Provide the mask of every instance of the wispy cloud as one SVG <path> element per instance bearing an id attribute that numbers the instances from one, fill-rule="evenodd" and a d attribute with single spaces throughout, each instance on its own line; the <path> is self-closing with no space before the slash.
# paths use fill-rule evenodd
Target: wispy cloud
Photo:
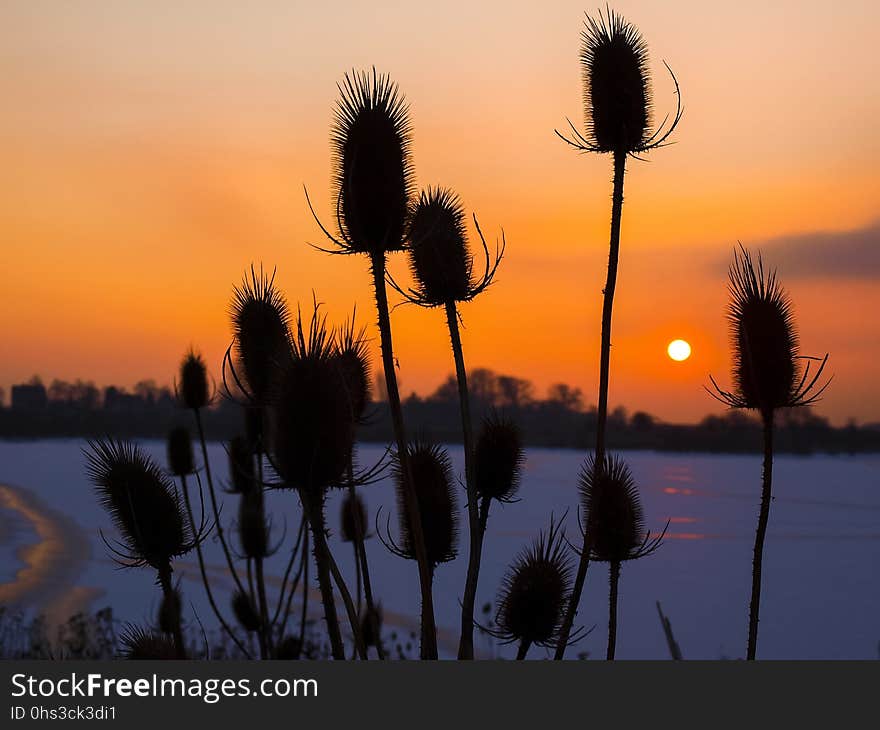
<path id="1" fill-rule="evenodd" d="M 780 237 L 761 242 L 758 246 L 766 261 L 789 277 L 811 278 L 816 277 L 830 277 L 848 279 L 880 279 L 880 219 L 864 227 L 840 232 L 810 232 Z M 726 267 L 728 256 L 723 260 Z M 744 242 L 748 248 L 749 242 Z"/>

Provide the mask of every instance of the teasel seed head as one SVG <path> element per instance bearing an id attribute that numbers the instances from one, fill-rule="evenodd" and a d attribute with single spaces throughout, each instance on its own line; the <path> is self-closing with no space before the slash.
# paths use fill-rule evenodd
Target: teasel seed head
<path id="1" fill-rule="evenodd" d="M 457 554 L 458 532 L 458 510 L 453 481 L 451 462 L 446 451 L 438 446 L 417 440 L 409 443 L 407 455 L 422 524 L 428 562 L 432 567 L 453 560 Z M 400 545 L 390 540 L 386 543 L 395 554 L 414 561 L 416 557 L 409 514 L 404 501 L 404 476 L 399 458 L 395 458 L 393 471 L 398 497 L 398 510 L 400 522 Z"/>
<path id="2" fill-rule="evenodd" d="M 167 443 L 167 458 L 169 471 L 172 475 L 182 477 L 193 473 L 195 469 L 192 442 L 190 434 L 186 427 L 175 427 L 169 433 Z"/>
<path id="3" fill-rule="evenodd" d="M 202 356 L 191 349 L 182 360 L 180 368 L 180 380 L 178 394 L 181 404 L 186 408 L 196 410 L 203 408 L 210 403 L 210 398 L 207 371 Z"/>
<path id="4" fill-rule="evenodd" d="M 280 371 L 278 381 L 273 389 L 267 414 L 270 448 L 274 464 L 285 484 L 319 497 L 330 487 L 339 483 L 348 463 L 354 443 L 354 423 L 352 410 L 335 353 L 336 348 L 326 328 L 326 323 L 316 304 L 306 335 L 301 316 L 297 316 L 297 331 L 290 358 Z"/>
<path id="5" fill-rule="evenodd" d="M 482 498 L 496 499 L 501 502 L 508 502 L 512 500 L 518 488 L 524 459 L 524 454 L 521 431 L 514 421 L 508 417 L 494 413 L 484 419 L 477 440 L 474 451 L 474 471 L 476 492 Z"/>
<path id="6" fill-rule="evenodd" d="M 652 129 L 652 97 L 648 66 L 648 48 L 638 29 L 619 14 L 607 8 L 604 14 L 600 11 L 597 18 L 586 16 L 580 58 L 582 68 L 585 129 L 581 132 L 569 121 L 571 139 L 556 131 L 562 139 L 580 151 L 629 155 L 637 156 L 652 149 L 667 145 L 683 114 L 679 85 L 670 68 L 666 66 L 675 85 L 677 108 L 657 127 Z"/>
<path id="7" fill-rule="evenodd" d="M 565 610 L 571 582 L 571 565 L 560 528 L 552 523 L 547 533 L 541 532 L 533 544 L 520 553 L 504 578 L 496 616 L 497 636 L 508 642 L 524 642 L 547 647 L 555 645 Z"/>
<path id="8" fill-rule="evenodd" d="M 266 520 L 263 491 L 261 488 L 255 488 L 248 492 L 241 494 L 239 505 L 238 524 L 239 538 L 243 555 L 249 558 L 263 558 L 269 554 L 269 528 Z"/>
<path id="9" fill-rule="evenodd" d="M 251 265 L 250 278 L 246 275 L 239 286 L 234 287 L 230 309 L 237 363 L 236 376 L 254 404 L 261 405 L 265 403 L 274 378 L 275 371 L 284 359 L 289 347 L 289 328 L 290 316 L 286 299 L 274 285 L 275 272 L 270 276 L 264 273 L 261 266 L 259 276 Z"/>
<path id="10" fill-rule="evenodd" d="M 790 297 L 779 283 L 775 271 L 765 271 L 761 255 L 755 262 L 750 253 L 742 245 L 734 253 L 734 262 L 729 271 L 729 291 L 731 299 L 728 312 L 732 347 L 734 355 L 733 376 L 734 387 L 732 391 L 724 391 L 712 380 L 715 391 L 712 395 L 731 407 L 757 410 L 766 418 L 771 417 L 775 409 L 807 405 L 816 401 L 829 383 L 816 387 L 828 358 L 804 358 L 799 355 L 798 341 Z M 808 362 L 805 367 L 800 366 L 802 361 Z"/>
<path id="11" fill-rule="evenodd" d="M 353 420 L 358 423 L 362 422 L 370 399 L 370 360 L 364 328 L 356 332 L 355 325 L 355 312 L 338 333 L 336 348 L 336 364 L 342 376 L 342 380 L 349 400 Z"/>
<path id="12" fill-rule="evenodd" d="M 579 483 L 586 534 L 585 542 L 589 544 L 592 559 L 603 562 L 618 563 L 643 557 L 655 551 L 659 545 L 666 531 L 653 539 L 646 529 L 639 492 L 633 476 L 627 464 L 619 457 L 607 455 L 601 465 L 591 456 L 581 471 Z"/>
<path id="13" fill-rule="evenodd" d="M 149 565 L 158 570 L 168 568 L 172 560 L 189 552 L 197 541 L 185 516 L 179 495 L 173 484 L 161 469 L 135 445 L 122 440 L 104 439 L 89 442 L 89 449 L 85 452 L 87 460 L 87 473 L 95 488 L 102 506 L 107 509 L 122 537 L 121 549 L 110 549 L 129 566 Z"/>
<path id="14" fill-rule="evenodd" d="M 236 591 L 233 596 L 231 602 L 233 614 L 238 622 L 244 630 L 250 633 L 256 632 L 260 630 L 262 623 L 259 613 L 254 603 L 248 595 L 241 591 Z"/>
<path id="15" fill-rule="evenodd" d="M 346 73 L 339 87 L 340 97 L 337 102 L 331 140 L 334 152 L 334 176 L 337 216 L 344 253 L 364 253 L 374 256 L 402 249 L 406 219 L 412 191 L 411 134 L 407 105 L 396 84 L 385 74 L 379 74 L 374 67 L 371 72 L 356 72 Z"/>
<path id="16" fill-rule="evenodd" d="M 174 660 L 178 658 L 176 649 L 173 641 L 169 636 L 134 625 L 129 624 L 124 629 L 120 637 L 121 655 L 128 660 Z"/>
<path id="17" fill-rule="evenodd" d="M 163 593 L 158 614 L 158 624 L 160 631 L 166 634 L 172 634 L 181 622 L 181 607 L 182 603 L 179 588 L 173 588 L 170 594 Z"/>
<path id="18" fill-rule="evenodd" d="M 411 212 L 408 231 L 410 266 L 418 287 L 419 296 L 427 303 L 438 306 L 451 302 L 465 301 L 469 298 L 473 264 L 473 259 L 468 250 L 464 210 L 459 198 L 453 191 L 439 187 L 428 187 L 419 196 Z"/>
<path id="19" fill-rule="evenodd" d="M 247 494 L 262 486 L 257 484 L 257 479 L 255 470 L 254 455 L 251 444 L 247 438 L 240 436 L 236 436 L 228 443 L 227 450 L 229 462 L 229 470 L 231 482 L 231 489 L 232 493 Z"/>
<path id="20" fill-rule="evenodd" d="M 351 542 L 357 540 L 364 540 L 367 536 L 367 511 L 363 501 L 359 495 L 347 492 L 343 500 L 340 513 L 340 521 L 341 525 L 340 536 L 343 542 Z"/>

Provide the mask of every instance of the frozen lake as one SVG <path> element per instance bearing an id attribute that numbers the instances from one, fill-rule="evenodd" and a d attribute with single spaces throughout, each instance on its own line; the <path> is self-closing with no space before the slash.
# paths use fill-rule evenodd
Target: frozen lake
<path id="1" fill-rule="evenodd" d="M 745 655 L 752 547 L 760 492 L 760 457 L 632 452 L 625 454 L 640 484 L 648 526 L 655 531 L 671 520 L 665 544 L 653 556 L 624 566 L 621 577 L 618 658 L 668 658 L 654 602 L 661 601 L 686 658 L 713 659 Z M 776 457 L 773 506 L 765 552 L 759 655 L 764 658 L 877 658 L 880 628 L 880 455 L 849 457 Z M 113 533 L 107 516 L 98 505 L 85 475 L 80 441 L 0 442 L 0 484 L 13 488 L 0 491 L 0 603 L 14 601 L 29 608 L 58 612 L 89 604 L 95 609 L 110 604 L 120 620 L 146 621 L 152 619 L 159 598 L 149 570 L 119 570 L 109 558 L 97 530 Z M 494 600 L 504 572 L 514 555 L 548 524 L 552 512 L 559 518 L 568 508 L 567 533 L 576 544 L 576 479 L 583 455 L 574 451 L 531 449 L 528 454 L 519 503 L 492 507 L 476 606 Z M 374 536 L 367 544 L 375 595 L 402 628 L 418 614 L 417 566 L 390 555 Z M 466 560 L 465 543 L 456 562 L 438 567 L 435 580 L 435 608 L 447 652 L 454 654 Z M 607 566 L 592 564 L 577 622 L 597 629 L 568 654 L 586 651 L 592 657 L 604 657 L 607 617 Z M 207 626 L 212 624 L 194 558 L 176 566 L 175 577 L 182 577 L 186 596 Z M 332 548 L 340 566 L 353 581 L 352 545 L 338 542 L 339 494 L 332 494 L 326 507 Z M 395 510 L 395 495 L 389 481 L 361 489 L 372 522 L 379 507 Z M 300 519 L 294 494 L 274 493 L 268 508 L 287 515 L 288 545 Z M 225 452 L 219 443 L 208 447 L 215 475 L 227 475 Z M 361 464 L 373 463 L 384 449 L 366 444 L 358 450 Z M 283 552 L 270 560 L 267 572 L 279 576 L 287 562 Z M 144 442 L 142 446 L 164 464 L 164 442 Z M 61 566 L 53 576 L 39 573 L 48 556 Z M 458 472 L 463 470 L 461 447 L 448 449 Z M 226 523 L 234 518 L 236 503 L 227 497 Z M 209 545 L 209 563 L 221 563 L 216 545 Z M 494 651 L 485 639 L 478 639 L 485 656 Z M 462 514 L 462 540 L 466 542 L 466 516 Z M 532 649 L 531 657 L 544 657 L 544 649 Z M 281 522 L 276 516 L 276 536 L 281 537 Z"/>

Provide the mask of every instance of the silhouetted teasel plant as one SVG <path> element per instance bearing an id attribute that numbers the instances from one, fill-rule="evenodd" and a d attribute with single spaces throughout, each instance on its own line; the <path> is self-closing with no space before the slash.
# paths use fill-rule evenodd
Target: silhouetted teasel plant
<path id="1" fill-rule="evenodd" d="M 485 260 L 485 270 L 479 278 L 474 275 L 474 256 L 469 250 L 464 209 L 458 196 L 446 187 L 429 187 L 419 195 L 411 210 L 407 235 L 410 266 L 416 287 L 404 290 L 389 276 L 389 282 L 407 301 L 427 308 L 442 307 L 445 312 L 457 376 L 464 447 L 469 531 L 470 538 L 468 568 L 461 615 L 461 637 L 458 655 L 460 659 L 473 659 L 474 602 L 478 583 L 482 543 L 473 470 L 474 442 L 466 371 L 459 328 L 458 304 L 470 301 L 491 285 L 504 253 L 505 241 L 502 233 L 502 244 L 496 248 L 493 260 L 475 215 L 473 219 L 482 244 Z"/>
<path id="2" fill-rule="evenodd" d="M 755 263 L 750 252 L 740 245 L 729 271 L 729 287 L 730 301 L 728 316 L 733 354 L 733 389 L 722 389 L 710 375 L 712 389 L 706 389 L 713 397 L 732 408 L 756 410 L 763 423 L 763 471 L 761 504 L 754 548 L 747 659 L 755 660 L 760 602 L 763 545 L 767 529 L 772 490 L 773 442 L 775 412 L 779 409 L 807 406 L 817 401 L 830 383 L 830 379 L 819 385 L 829 357 L 816 358 L 800 356 L 791 298 L 779 283 L 775 270 L 765 271 L 761 255 Z"/>
<path id="3" fill-rule="evenodd" d="M 648 556 L 658 549 L 666 533 L 666 527 L 659 535 L 653 535 L 646 529 L 640 495 L 632 473 L 626 463 L 618 457 L 606 455 L 601 463 L 591 456 L 580 473 L 579 485 L 582 501 L 584 545 L 589 546 L 590 554 L 587 559 L 609 563 L 609 618 L 608 641 L 606 659 L 614 659 L 616 646 L 618 590 L 621 564 Z"/>
<path id="4" fill-rule="evenodd" d="M 355 71 L 346 74 L 338 87 L 340 96 L 337 102 L 332 130 L 334 197 L 337 234 L 333 234 L 318 220 L 306 190 L 307 203 L 317 223 L 330 242 L 332 248 L 320 250 L 336 254 L 362 254 L 369 258 L 378 318 L 384 374 L 398 454 L 402 454 L 404 475 L 410 473 L 406 461 L 407 441 L 396 374 L 391 327 L 385 280 L 387 255 L 405 248 L 406 223 L 413 191 L 413 177 L 411 155 L 411 128 L 407 103 L 389 76 L 377 73 L 374 67 L 371 72 Z M 404 502 L 415 531 L 413 538 L 419 570 L 422 612 L 422 658 L 437 658 L 436 636 L 430 573 L 414 489 L 406 477 L 404 488 Z"/>
<path id="5" fill-rule="evenodd" d="M 302 315 L 298 313 L 289 355 L 279 370 L 267 410 L 268 442 L 273 466 L 283 481 L 282 486 L 297 489 L 313 537 L 314 555 L 332 652 L 334 659 L 345 659 L 344 648 L 333 596 L 331 572 L 335 579 L 348 613 L 356 648 L 361 658 L 365 655 L 360 639 L 359 620 L 350 596 L 327 544 L 324 505 L 327 490 L 342 483 L 354 443 L 354 423 L 350 401 L 336 357 L 336 345 L 316 302 L 307 329 L 303 324 Z"/>
<path id="6" fill-rule="evenodd" d="M 483 631 L 505 643 L 518 644 L 517 659 L 524 660 L 531 646 L 552 647 L 557 643 L 571 584 L 572 563 L 568 555 L 561 527 L 551 519 L 549 530 L 540 532 L 538 538 L 518 555 L 506 574 L 500 591 L 494 628 L 481 627 Z M 579 633 L 571 639 L 578 640 Z"/>
<path id="7" fill-rule="evenodd" d="M 155 570 L 165 601 L 179 600 L 172 585 L 172 564 L 174 560 L 187 554 L 197 546 L 207 533 L 207 526 L 202 524 L 194 531 L 187 519 L 177 490 L 163 471 L 135 445 L 122 440 L 102 439 L 88 442 L 86 453 L 88 477 L 93 484 L 101 504 L 108 512 L 122 539 L 114 544 L 102 535 L 102 539 L 120 564 L 127 567 L 150 567 Z M 179 619 L 171 628 L 177 657 L 186 657 Z"/>
<path id="8" fill-rule="evenodd" d="M 175 641 L 169 639 L 164 634 L 132 624 L 127 624 L 123 629 L 120 635 L 120 657 L 129 660 L 172 660 L 180 658 Z"/>
<path id="9" fill-rule="evenodd" d="M 408 457 L 419 506 L 425 543 L 432 577 L 437 566 L 455 559 L 458 545 L 458 510 L 451 462 L 446 451 L 442 447 L 417 439 L 408 445 Z M 415 560 L 414 527 L 410 520 L 410 513 L 402 506 L 404 475 L 399 454 L 395 454 L 395 461 L 392 468 L 399 504 L 399 539 L 395 540 L 390 533 L 390 514 L 386 522 L 385 537 L 378 528 L 379 516 L 377 512 L 377 532 L 384 545 L 394 554 L 405 559 Z"/>
<path id="10" fill-rule="evenodd" d="M 580 55 L 583 76 L 585 127 L 579 131 L 569 119 L 570 136 L 555 131 L 559 137 L 580 152 L 610 153 L 613 157 L 613 188 L 608 270 L 603 295 L 600 359 L 600 376 L 597 412 L 595 459 L 601 463 L 605 456 L 613 301 L 617 277 L 626 157 L 638 159 L 647 152 L 667 145 L 682 116 L 681 96 L 678 82 L 667 64 L 674 85 L 677 104 L 675 112 L 658 125 L 653 124 L 651 84 L 648 69 L 648 47 L 637 28 L 611 9 L 604 12 L 600 10 L 597 18 L 586 16 Z M 581 555 L 572 595 L 561 634 L 562 640 L 556 653 L 557 660 L 563 657 L 565 645 L 582 594 L 589 548 L 584 548 Z"/>
<path id="11" fill-rule="evenodd" d="M 168 470 L 171 475 L 180 479 L 186 514 L 191 530 L 197 531 L 196 520 L 189 493 L 188 476 L 197 475 L 191 437 L 187 428 L 181 426 L 173 428 L 169 433 L 167 440 L 167 454 Z M 245 657 L 251 658 L 249 653 L 219 609 L 207 573 L 200 541 L 195 547 L 202 581 L 209 604 L 222 629 L 236 645 Z M 205 510 L 202 488 L 199 481 L 200 520 L 204 520 Z"/>

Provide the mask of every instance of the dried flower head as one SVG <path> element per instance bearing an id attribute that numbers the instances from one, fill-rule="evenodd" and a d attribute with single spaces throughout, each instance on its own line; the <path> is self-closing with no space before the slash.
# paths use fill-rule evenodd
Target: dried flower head
<path id="1" fill-rule="evenodd" d="M 183 359 L 180 368 L 180 380 L 178 396 L 182 405 L 187 408 L 196 410 L 206 407 L 210 402 L 210 396 L 206 366 L 201 355 L 190 349 Z"/>
<path id="2" fill-rule="evenodd" d="M 374 605 L 372 616 L 369 607 L 365 609 L 361 617 L 361 636 L 365 647 L 374 646 L 379 646 L 381 641 L 381 634 L 383 622 L 383 611 L 381 603 Z"/>
<path id="3" fill-rule="evenodd" d="M 193 473 L 195 469 L 192 442 L 190 434 L 186 427 L 175 427 L 169 433 L 167 443 L 167 457 L 169 472 L 175 476 L 185 476 Z"/>
<path id="4" fill-rule="evenodd" d="M 341 527 L 340 536 L 343 542 L 351 542 L 357 540 L 364 540 L 367 536 L 367 512 L 363 501 L 359 495 L 346 492 L 340 511 L 340 519 Z"/>
<path id="5" fill-rule="evenodd" d="M 317 495 L 339 482 L 347 466 L 354 439 L 354 423 L 351 406 L 335 356 L 336 348 L 316 303 L 308 330 L 305 334 L 301 316 L 297 316 L 297 331 L 290 358 L 281 370 L 270 400 L 268 412 L 270 449 L 275 467 L 287 485 Z"/>
<path id="6" fill-rule="evenodd" d="M 239 538 L 243 555 L 248 558 L 263 558 L 269 554 L 269 527 L 266 520 L 263 491 L 260 487 L 241 494 L 239 505 L 238 526 Z"/>
<path id="7" fill-rule="evenodd" d="M 319 224 L 334 246 L 333 253 L 362 253 L 375 256 L 402 249 L 407 214 L 412 191 L 411 135 L 407 104 L 395 85 L 386 74 L 379 74 L 374 67 L 371 73 L 354 71 L 345 74 L 342 83 L 338 85 L 340 97 L 337 102 L 331 140 L 334 153 L 334 180 L 339 239 Z"/>
<path id="8" fill-rule="evenodd" d="M 126 660 L 174 660 L 178 658 L 177 652 L 172 639 L 168 636 L 129 623 L 123 630 L 120 636 L 121 654 Z"/>
<path id="9" fill-rule="evenodd" d="M 501 502 L 508 502 L 513 499 L 519 485 L 524 456 L 521 431 L 513 420 L 501 414 L 494 413 L 484 418 L 474 451 L 474 472 L 476 493 L 483 498 L 495 499 Z"/>
<path id="10" fill-rule="evenodd" d="M 729 271 L 729 289 L 731 300 L 728 315 L 734 359 L 733 373 L 734 391 L 724 391 L 711 379 L 716 392 L 710 394 L 731 407 L 758 410 L 767 417 L 776 409 L 807 405 L 816 401 L 831 381 L 816 389 L 828 358 L 827 354 L 821 359 L 800 357 L 790 297 L 779 283 L 775 271 L 765 271 L 760 254 L 756 265 L 750 253 L 740 245 L 740 250 L 734 252 L 734 262 Z M 813 369 L 812 364 L 817 361 L 819 365 Z M 806 367 L 800 366 L 806 360 Z"/>
<path id="11" fill-rule="evenodd" d="M 439 446 L 416 440 L 409 445 L 407 455 L 422 525 L 428 562 L 433 568 L 440 564 L 453 560 L 457 554 L 458 532 L 458 512 L 450 460 L 446 451 Z M 397 555 L 412 560 L 416 559 L 409 514 L 404 502 L 403 482 L 404 476 L 399 458 L 396 458 L 392 468 L 398 496 L 398 509 L 400 521 L 400 542 L 399 546 L 388 534 L 388 539 L 383 541 L 389 549 Z"/>
<path id="12" fill-rule="evenodd" d="M 108 510 L 123 539 L 118 549 L 108 545 L 114 553 L 128 565 L 149 565 L 156 569 L 166 569 L 172 560 L 189 552 L 197 542 L 184 513 L 179 495 L 173 484 L 159 467 L 135 445 L 129 442 L 108 439 L 89 442 L 89 449 L 86 453 L 88 475 L 95 487 L 102 505 Z"/>
<path id="13" fill-rule="evenodd" d="M 275 646 L 275 660 L 296 660 L 300 658 L 302 653 L 302 643 L 298 636 L 287 635 Z"/>
<path id="14" fill-rule="evenodd" d="M 542 646 L 554 646 L 557 639 L 571 584 L 571 566 L 560 527 L 552 525 L 547 533 L 541 532 L 537 540 L 520 554 L 508 571 L 503 582 L 496 619 L 496 636 L 507 642 L 520 642 Z"/>
<path id="15" fill-rule="evenodd" d="M 251 633 L 259 631 L 262 625 L 262 621 L 254 603 L 250 597 L 245 593 L 241 591 L 236 591 L 233 596 L 231 602 L 232 610 L 238 622 L 244 630 Z"/>
<path id="16" fill-rule="evenodd" d="M 289 323 L 290 317 L 285 297 L 274 285 L 275 271 L 270 276 L 264 273 L 261 266 L 260 275 L 251 265 L 250 278 L 245 276 L 241 285 L 235 287 L 230 308 L 237 364 L 233 370 L 233 375 L 239 388 L 256 404 L 263 405 L 269 392 L 276 370 L 285 357 L 289 347 Z"/>
<path id="17" fill-rule="evenodd" d="M 340 372 L 350 405 L 353 421 L 362 422 L 370 397 L 370 362 L 365 329 L 356 330 L 355 320 L 356 310 L 338 333 L 336 347 L 336 365 Z"/>
<path id="18" fill-rule="evenodd" d="M 629 467 L 622 459 L 609 455 L 602 461 L 602 466 L 591 456 L 581 471 L 579 482 L 585 524 L 586 540 L 590 547 L 592 559 L 605 562 L 618 563 L 643 557 L 655 551 L 659 546 L 666 531 L 653 539 L 646 529 L 639 492 Z"/>
<path id="19" fill-rule="evenodd" d="M 682 117 L 681 97 L 677 81 L 667 65 L 676 88 L 677 108 L 672 120 L 652 130 L 652 99 L 648 65 L 647 45 L 636 27 L 627 21 L 619 14 L 607 8 L 604 14 L 600 11 L 597 18 L 586 16 L 580 55 L 584 87 L 585 130 L 581 132 L 569 121 L 572 139 L 557 133 L 564 141 L 582 151 L 636 155 L 664 145 Z"/>

